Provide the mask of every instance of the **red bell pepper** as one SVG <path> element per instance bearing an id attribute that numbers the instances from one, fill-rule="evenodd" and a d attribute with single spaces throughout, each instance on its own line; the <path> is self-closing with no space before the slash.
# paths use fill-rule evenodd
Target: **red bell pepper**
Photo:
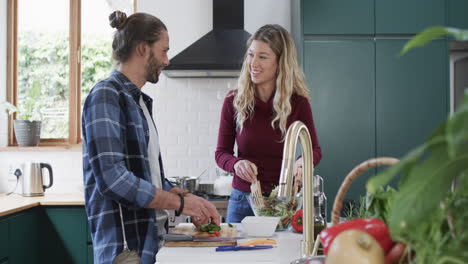
<path id="1" fill-rule="evenodd" d="M 301 233 L 303 232 L 303 209 L 299 209 L 295 214 L 292 219 L 292 225 L 294 230 Z"/>
<path id="2" fill-rule="evenodd" d="M 355 229 L 360 230 L 366 232 L 372 236 L 380 245 L 384 251 L 385 255 L 389 252 L 394 244 L 391 238 L 388 227 L 386 225 L 382 220 L 375 218 L 362 218 L 341 223 L 325 229 L 320 233 L 320 237 L 324 250 L 325 255 L 328 255 L 328 250 L 336 236 L 342 232 L 346 230 Z"/>

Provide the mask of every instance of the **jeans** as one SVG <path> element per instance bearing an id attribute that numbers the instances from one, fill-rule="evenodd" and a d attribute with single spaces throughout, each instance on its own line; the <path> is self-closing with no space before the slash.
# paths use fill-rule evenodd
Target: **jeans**
<path id="1" fill-rule="evenodd" d="M 233 188 L 230 197 L 228 204 L 226 220 L 227 223 L 240 223 L 245 216 L 253 216 L 254 214 L 248 202 L 247 197 L 251 194 L 248 192 L 244 192 Z"/>

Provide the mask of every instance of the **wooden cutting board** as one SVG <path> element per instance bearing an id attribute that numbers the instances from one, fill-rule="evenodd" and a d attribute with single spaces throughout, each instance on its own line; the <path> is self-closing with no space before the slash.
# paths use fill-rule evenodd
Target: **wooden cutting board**
<path id="1" fill-rule="evenodd" d="M 164 246 L 169 247 L 215 247 L 223 245 L 228 245 L 237 246 L 237 239 L 233 239 L 226 241 L 165 241 Z M 170 229 L 169 232 L 171 234 L 183 234 L 187 235 L 208 237 L 210 235 L 206 232 L 199 232 L 193 224 L 187 224 L 183 223 L 178 225 L 175 227 Z M 221 224 L 220 237 L 237 237 L 237 232 L 236 227 L 230 227 L 226 224 Z"/>

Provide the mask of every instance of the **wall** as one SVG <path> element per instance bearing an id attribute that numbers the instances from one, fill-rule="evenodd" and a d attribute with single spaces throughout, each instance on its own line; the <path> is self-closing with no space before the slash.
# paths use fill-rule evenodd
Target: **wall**
<path id="1" fill-rule="evenodd" d="M 0 35 L 0 103 L 6 99 L 6 56 L 7 50 L 6 52 L 7 47 L 6 43 L 7 21 L 7 1 L 1 1 L 0 8 L 0 32 L 5 32 Z M 0 124 L 2 124 L 0 127 L 0 146 L 7 145 L 7 126 L 3 125 L 7 120 L 7 114 L 0 111 Z"/>
<path id="2" fill-rule="evenodd" d="M 171 79 L 161 74 L 159 83 L 146 85 L 143 90 L 154 98 L 154 107 L 153 111 L 160 136 L 161 147 L 167 176 L 191 175 L 198 175 L 208 168 L 208 172 L 204 174 L 202 181 L 209 182 L 215 179 L 214 151 L 216 146 L 219 117 L 220 111 L 225 94 L 235 87 L 236 79 Z M 212 0 L 137 0 L 137 11 L 151 13 L 164 21 L 169 31 L 171 48 L 168 56 L 172 57 L 212 29 Z M 51 163 L 54 169 L 54 186 L 47 192 L 64 192 L 80 189 L 82 185 L 81 158 L 81 152 L 60 152 L 56 151 L 40 152 L 24 152 L 0 151 L 0 194 L 14 187 L 15 178 L 9 174 L 10 168 L 24 160 L 37 160 Z M 252 34 L 260 26 L 267 23 L 277 23 L 290 30 L 290 0 L 276 0 L 274 6 L 267 0 L 245 1 L 245 29 Z M 4 83 L 5 65 L 6 56 L 1 56 L 0 81 Z M 0 143 L 6 139 L 6 132 L 2 135 L 3 125 L 0 131 Z M 5 92 L 5 84 L 0 83 L 0 98 Z M 3 45 L 5 36 L 0 36 L 0 49 L 4 52 Z M 7 32 L 1 28 L 0 32 Z M 3 12 L 6 7 L 1 7 Z"/>

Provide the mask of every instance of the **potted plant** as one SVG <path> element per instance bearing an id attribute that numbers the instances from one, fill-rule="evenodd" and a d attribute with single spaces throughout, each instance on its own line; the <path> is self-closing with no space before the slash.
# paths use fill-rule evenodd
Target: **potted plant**
<path id="1" fill-rule="evenodd" d="M 38 146 L 40 139 L 41 123 L 42 117 L 37 101 L 33 98 L 29 97 L 25 102 L 23 107 L 21 109 L 10 103 L 5 101 L 0 104 L 9 113 L 7 114 L 11 115 L 17 111 L 17 118 L 14 122 L 14 132 L 19 146 Z"/>

